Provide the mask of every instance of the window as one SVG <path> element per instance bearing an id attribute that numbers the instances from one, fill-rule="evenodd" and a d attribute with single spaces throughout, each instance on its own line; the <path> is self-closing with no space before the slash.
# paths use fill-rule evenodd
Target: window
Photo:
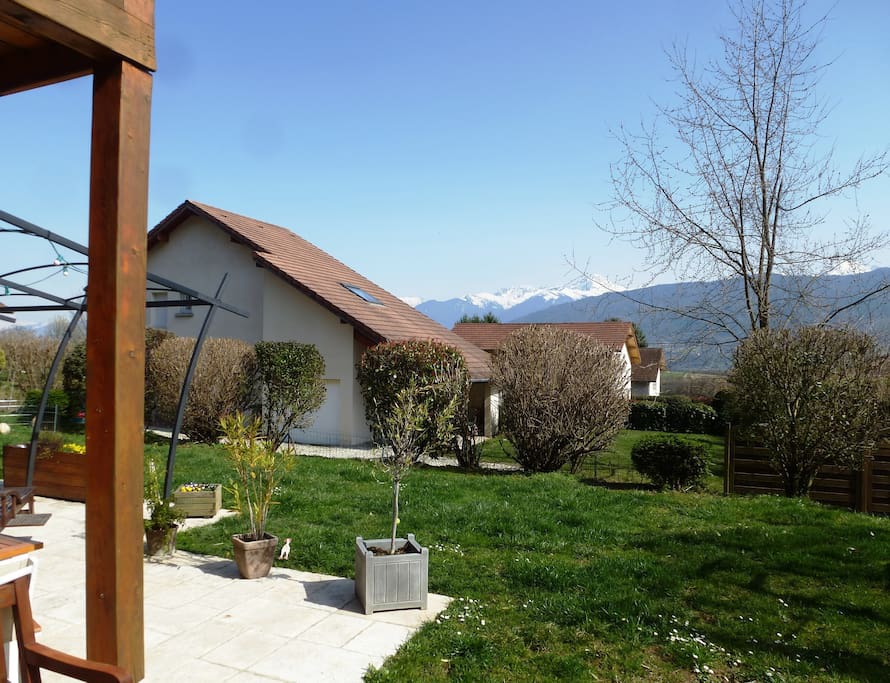
<path id="1" fill-rule="evenodd" d="M 189 317 L 193 316 L 191 301 L 191 297 L 188 295 L 180 292 L 180 298 L 181 304 L 179 309 L 177 313 L 176 312 L 176 317 Z"/>
<path id="2" fill-rule="evenodd" d="M 341 283 L 342 286 L 360 298 L 369 303 L 383 306 L 383 304 L 373 296 L 357 286 L 344 283 Z"/>
<path id="3" fill-rule="evenodd" d="M 168 311 L 167 307 L 157 307 L 152 309 L 152 322 L 154 328 L 161 329 L 167 329 L 168 325 Z M 167 298 L 167 292 L 162 292 L 156 291 L 152 293 L 152 299 L 156 302 L 166 302 Z"/>

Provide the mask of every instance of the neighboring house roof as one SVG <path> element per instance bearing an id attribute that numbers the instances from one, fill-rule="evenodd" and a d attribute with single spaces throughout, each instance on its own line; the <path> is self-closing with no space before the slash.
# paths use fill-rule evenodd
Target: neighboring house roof
<path id="1" fill-rule="evenodd" d="M 628 322 L 591 322 L 589 323 L 456 323 L 452 329 L 455 333 L 486 351 L 494 351 L 508 335 L 517 330 L 534 325 L 556 327 L 566 329 L 593 337 L 597 341 L 619 352 L 626 344 L 632 365 L 640 362 L 639 350 L 632 324 Z"/>
<path id="2" fill-rule="evenodd" d="M 148 249 L 167 239 L 170 232 L 192 215 L 204 217 L 228 233 L 231 239 L 252 249 L 257 264 L 268 269 L 355 328 L 370 343 L 416 339 L 431 339 L 456 347 L 462 352 L 473 380 L 487 380 L 490 376 L 489 354 L 437 323 L 314 245 L 285 228 L 203 204 L 186 200 L 148 233 Z M 362 294 L 368 294 L 376 303 L 363 298 Z"/>
<path id="3" fill-rule="evenodd" d="M 663 349 L 659 348 L 644 347 L 639 349 L 640 355 L 640 361 L 639 365 L 633 365 L 631 369 L 631 382 L 655 382 L 658 378 L 659 370 L 666 370 L 666 363 Z"/>

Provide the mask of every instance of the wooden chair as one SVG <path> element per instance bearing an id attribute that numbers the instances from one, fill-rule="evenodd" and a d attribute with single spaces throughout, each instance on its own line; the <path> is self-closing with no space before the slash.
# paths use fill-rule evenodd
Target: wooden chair
<path id="1" fill-rule="evenodd" d="M 22 683 L 40 683 L 42 669 L 55 672 L 64 676 L 89 683 L 132 683 L 133 679 L 125 670 L 113 665 L 91 661 L 64 653 L 37 642 L 35 638 L 35 624 L 31 611 L 29 589 L 31 574 L 30 568 L 24 568 L 5 577 L 5 582 L 0 585 L 0 608 L 10 608 L 18 646 L 20 675 Z M 0 682 L 9 683 L 7 663 L 0 649 Z"/>
<path id="2" fill-rule="evenodd" d="M 0 530 L 6 527 L 13 518 L 23 509 L 27 508 L 26 512 L 30 514 L 34 514 L 34 491 L 33 487 L 0 487 Z"/>

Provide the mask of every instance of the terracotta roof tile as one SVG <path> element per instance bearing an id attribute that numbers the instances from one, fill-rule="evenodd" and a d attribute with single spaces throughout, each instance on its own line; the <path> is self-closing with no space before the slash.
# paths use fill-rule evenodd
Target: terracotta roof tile
<path id="1" fill-rule="evenodd" d="M 149 232 L 148 243 L 150 248 L 191 215 L 203 216 L 216 224 L 234 239 L 252 249 L 257 263 L 273 272 L 350 324 L 371 342 L 431 339 L 460 348 L 474 380 L 487 380 L 490 375 L 489 357 L 486 352 L 434 321 L 325 252 L 288 229 L 193 201 L 186 201 Z M 370 303 L 343 286 L 355 286 L 373 296 L 379 303 Z"/>
<path id="2" fill-rule="evenodd" d="M 508 335 L 519 329 L 533 325 L 543 325 L 557 327 L 588 335 L 618 352 L 627 343 L 632 365 L 639 362 L 638 349 L 631 322 L 615 322 L 565 323 L 458 323 L 452 328 L 454 332 L 482 349 L 490 352 L 496 349 Z"/>
<path id="3" fill-rule="evenodd" d="M 666 363 L 663 349 L 659 348 L 644 347 L 639 350 L 641 358 L 639 365 L 633 365 L 631 371 L 631 380 L 635 382 L 653 382 L 657 380 L 659 370 L 666 370 Z"/>

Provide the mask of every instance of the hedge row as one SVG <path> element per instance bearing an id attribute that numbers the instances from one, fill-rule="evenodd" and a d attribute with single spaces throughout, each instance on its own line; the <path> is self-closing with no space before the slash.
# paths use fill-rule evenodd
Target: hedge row
<path id="1" fill-rule="evenodd" d="M 682 433 L 713 433 L 721 431 L 723 427 L 718 418 L 717 412 L 709 405 L 693 401 L 685 396 L 666 396 L 655 399 L 638 400 L 632 404 L 629 419 L 629 428 L 637 430 Z"/>

